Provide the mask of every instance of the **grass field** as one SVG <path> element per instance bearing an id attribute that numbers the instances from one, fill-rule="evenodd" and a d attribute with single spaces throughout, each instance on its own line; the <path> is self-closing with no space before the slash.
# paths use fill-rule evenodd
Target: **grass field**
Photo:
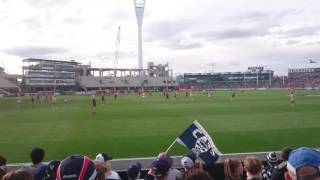
<path id="1" fill-rule="evenodd" d="M 30 98 L 23 98 L 21 107 L 17 107 L 16 98 L 0 98 L 0 154 L 6 156 L 9 162 L 29 162 L 29 152 L 34 147 L 43 147 L 46 152 L 45 161 L 64 158 L 68 155 L 76 153 L 88 155 L 92 157 L 99 152 L 105 152 L 110 154 L 115 158 L 155 156 L 159 152 L 164 150 L 196 119 L 200 122 L 212 137 L 220 151 L 224 153 L 246 152 L 280 150 L 283 146 L 297 147 L 301 146 L 320 147 L 320 91 L 304 91 L 296 92 L 296 106 L 291 106 L 288 101 L 288 91 L 265 91 L 237 92 L 235 100 L 231 102 L 229 91 L 216 91 L 213 98 L 209 98 L 199 93 L 194 93 L 192 97 L 187 98 L 181 93 L 176 100 L 171 97 L 169 101 L 163 98 L 161 94 L 154 94 L 143 99 L 135 95 L 122 95 L 116 102 L 108 95 L 107 104 L 103 106 L 98 96 L 96 116 L 91 115 L 91 104 L 90 97 L 81 97 L 75 96 L 69 97 L 69 104 L 65 106 L 63 102 L 63 97 L 58 97 L 56 107 L 46 104 L 36 104 L 34 108 L 31 107 Z M 175 145 L 170 152 L 173 156 L 189 152 L 181 145 Z"/>

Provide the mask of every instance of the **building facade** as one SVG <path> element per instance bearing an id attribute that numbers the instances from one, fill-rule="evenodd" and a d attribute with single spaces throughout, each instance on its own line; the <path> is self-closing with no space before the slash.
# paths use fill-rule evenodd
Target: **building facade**
<path id="1" fill-rule="evenodd" d="M 76 88 L 76 70 L 79 63 L 72 61 L 49 60 L 43 59 L 38 59 L 31 58 L 23 60 L 23 83 L 24 89 L 31 92 L 36 91 L 53 91 L 61 89 L 62 90 L 70 90 Z"/>
<path id="2" fill-rule="evenodd" d="M 212 73 L 185 73 L 183 76 L 183 84 L 191 86 L 204 86 L 214 88 L 255 88 L 270 87 L 272 82 L 274 71 L 270 70 L 264 70 L 263 67 L 249 67 L 247 71 L 243 72 L 234 72 Z"/>

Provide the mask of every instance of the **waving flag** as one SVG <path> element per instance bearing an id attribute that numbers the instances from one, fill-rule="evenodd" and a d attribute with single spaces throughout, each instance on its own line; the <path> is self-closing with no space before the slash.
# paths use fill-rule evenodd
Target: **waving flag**
<path id="1" fill-rule="evenodd" d="M 182 145 L 187 147 L 208 165 L 209 165 L 217 161 L 222 154 L 221 153 L 214 144 L 213 141 L 209 135 L 201 125 L 195 120 L 179 137 L 179 138 L 175 141 Z"/>

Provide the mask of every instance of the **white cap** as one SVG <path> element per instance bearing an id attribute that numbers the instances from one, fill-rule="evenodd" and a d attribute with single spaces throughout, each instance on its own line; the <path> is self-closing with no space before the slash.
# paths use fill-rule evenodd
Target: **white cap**
<path id="1" fill-rule="evenodd" d="M 193 167 L 194 166 L 194 162 L 193 161 L 190 157 L 186 156 L 181 159 L 181 164 L 184 168 L 189 169 Z"/>

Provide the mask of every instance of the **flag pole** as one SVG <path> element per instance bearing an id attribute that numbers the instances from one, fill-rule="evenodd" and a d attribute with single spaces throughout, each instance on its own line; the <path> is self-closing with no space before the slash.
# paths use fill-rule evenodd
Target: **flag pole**
<path id="1" fill-rule="evenodd" d="M 169 153 L 168 152 L 175 143 L 176 142 L 176 138 L 170 146 L 169 146 L 165 152 L 165 153 Z"/>

